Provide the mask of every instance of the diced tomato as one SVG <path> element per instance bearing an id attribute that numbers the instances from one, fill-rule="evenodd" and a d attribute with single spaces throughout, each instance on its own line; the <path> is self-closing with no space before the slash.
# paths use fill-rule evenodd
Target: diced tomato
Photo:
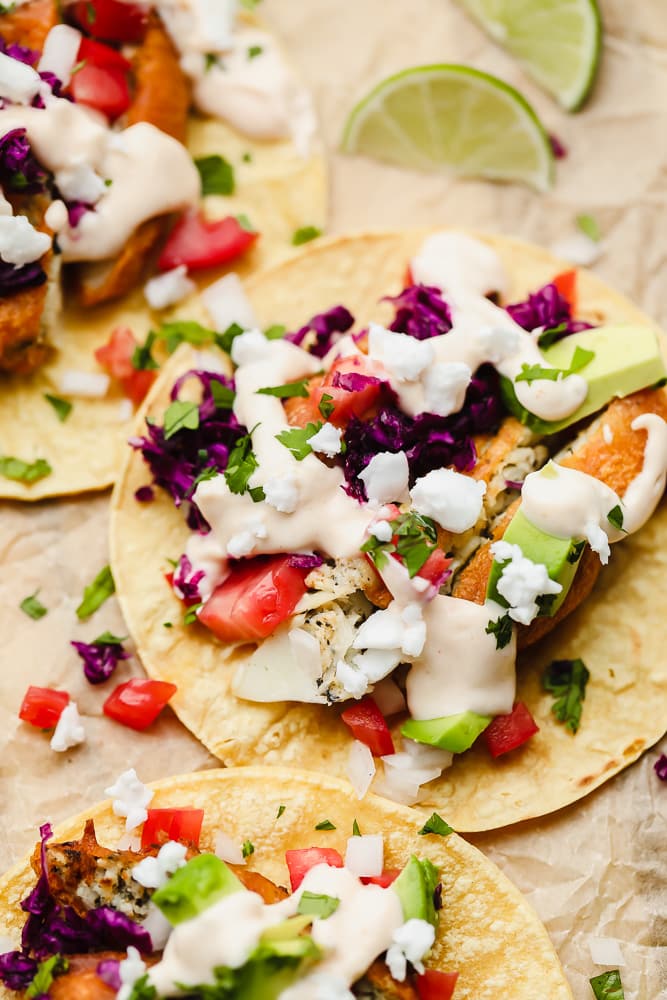
<path id="1" fill-rule="evenodd" d="M 442 580 L 443 575 L 447 570 L 452 562 L 452 558 L 448 558 L 441 549 L 435 548 L 416 575 L 433 583 Z"/>
<path id="2" fill-rule="evenodd" d="M 69 693 L 53 689 L 34 686 L 29 686 L 22 702 L 19 712 L 20 719 L 40 729 L 50 729 L 56 726 L 62 712 L 70 700 Z"/>
<path id="3" fill-rule="evenodd" d="M 366 696 L 342 712 L 341 718 L 351 730 L 355 738 L 369 747 L 374 756 L 381 756 L 390 755 L 395 752 L 392 738 L 387 723 L 372 697 Z"/>
<path id="4" fill-rule="evenodd" d="M 405 283 L 404 287 L 410 287 L 415 284 L 412 272 L 409 265 L 406 270 L 404 281 Z"/>
<path id="5" fill-rule="evenodd" d="M 117 66 L 105 65 L 97 65 L 87 61 L 72 77 L 69 87 L 69 91 L 76 102 L 91 107 L 105 115 L 111 121 L 121 116 L 131 105 L 131 97 L 126 71 Z"/>
<path id="6" fill-rule="evenodd" d="M 341 375 L 353 373 L 361 375 L 373 376 L 386 380 L 387 375 L 383 368 L 364 357 L 357 355 L 337 360 L 319 385 L 313 389 L 313 401 L 317 414 L 317 419 L 323 419 L 319 407 L 324 394 L 333 398 L 325 401 L 334 407 L 327 419 L 336 426 L 343 427 L 348 423 L 352 416 L 362 417 L 367 414 L 377 402 L 382 390 L 382 382 L 370 383 L 355 391 L 350 391 L 334 384 L 337 374 Z"/>
<path id="7" fill-rule="evenodd" d="M 132 358 L 138 343 L 131 330 L 126 327 L 117 327 L 112 332 L 108 343 L 94 352 L 96 360 L 109 374 L 119 382 L 125 395 L 137 405 L 144 399 L 155 379 L 157 374 L 156 370 L 136 370 L 132 364 Z"/>
<path id="8" fill-rule="evenodd" d="M 229 216 L 217 221 L 207 221 L 200 212 L 194 210 L 186 213 L 178 220 L 173 229 L 158 261 L 159 270 L 167 271 L 184 264 L 192 271 L 205 269 L 226 264 L 243 255 L 258 239 L 260 233 L 249 231 L 242 227 L 236 218 Z"/>
<path id="9" fill-rule="evenodd" d="M 149 808 L 147 818 L 143 826 L 141 840 L 141 848 L 145 849 L 171 840 L 198 847 L 199 843 L 204 814 L 204 810 L 196 808 Z"/>
<path id="10" fill-rule="evenodd" d="M 288 850 L 284 853 L 289 873 L 292 892 L 297 890 L 309 870 L 320 864 L 324 864 L 338 868 L 343 868 L 343 859 L 339 852 L 334 849 L 316 847 Z"/>
<path id="11" fill-rule="evenodd" d="M 289 556 L 271 556 L 242 561 L 213 593 L 198 614 L 199 621 L 224 642 L 255 641 L 267 637 L 284 621 L 292 615 L 300 599 L 306 591 L 305 578 L 309 571 L 289 566 Z"/>
<path id="12" fill-rule="evenodd" d="M 146 729 L 157 717 L 170 699 L 177 692 L 177 686 L 168 682 L 139 678 L 134 678 L 117 686 L 104 703 L 103 710 L 107 716 L 128 727 L 140 731 Z"/>
<path id="13" fill-rule="evenodd" d="M 116 68 L 130 73 L 132 65 L 116 48 L 82 36 L 76 61 L 90 63 L 99 67 Z"/>
<path id="14" fill-rule="evenodd" d="M 115 0 L 77 0 L 67 12 L 80 27 L 95 38 L 105 41 L 125 42 L 129 43 L 141 41 L 145 34 L 148 22 L 149 8 L 146 4 L 133 4 Z"/>
<path id="15" fill-rule="evenodd" d="M 484 732 L 483 736 L 489 750 L 494 758 L 513 750 L 528 741 L 539 729 L 528 709 L 522 702 L 517 702 L 510 714 L 495 717 Z"/>
<path id="16" fill-rule="evenodd" d="M 364 884 L 374 884 L 384 888 L 389 887 L 401 873 L 401 869 L 386 869 L 379 876 L 365 877 L 361 876 L 360 881 Z"/>
<path id="17" fill-rule="evenodd" d="M 560 273 L 551 280 L 561 295 L 567 300 L 573 313 L 576 311 L 577 303 L 577 273 L 576 268 Z"/>
<path id="18" fill-rule="evenodd" d="M 459 972 L 444 972 L 428 969 L 422 975 L 417 975 L 417 992 L 420 1000 L 450 1000 L 454 992 Z"/>

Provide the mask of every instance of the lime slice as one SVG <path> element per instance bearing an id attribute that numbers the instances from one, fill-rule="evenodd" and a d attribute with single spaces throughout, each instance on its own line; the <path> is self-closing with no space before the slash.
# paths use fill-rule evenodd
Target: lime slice
<path id="1" fill-rule="evenodd" d="M 448 168 L 458 174 L 495 180 L 523 182 L 541 191 L 550 188 L 553 172 L 553 155 L 549 138 L 531 107 L 518 92 L 497 78 L 465 66 L 444 64 L 410 68 L 384 80 L 356 105 L 345 124 L 342 147 L 346 152 L 363 154 L 383 161 L 427 171 Z"/>
<path id="2" fill-rule="evenodd" d="M 575 111 L 581 106 L 591 88 L 599 60 L 601 44 L 601 20 L 596 0 L 457 0 L 480 24 L 495 41 L 506 49 L 541 86 L 555 97 L 566 110 Z"/>

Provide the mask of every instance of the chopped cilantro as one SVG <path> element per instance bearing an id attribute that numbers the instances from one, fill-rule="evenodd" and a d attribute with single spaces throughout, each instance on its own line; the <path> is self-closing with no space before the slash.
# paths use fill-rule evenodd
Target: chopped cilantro
<path id="1" fill-rule="evenodd" d="M 494 621 L 489 621 L 485 629 L 486 634 L 494 634 L 496 641 L 496 649 L 501 649 L 508 645 L 512 637 L 513 622 L 508 613 Z"/>
<path id="2" fill-rule="evenodd" d="M 581 232 L 595 242 L 599 242 L 601 237 L 599 226 L 596 219 L 591 214 L 581 214 L 576 217 L 576 222 L 577 226 Z"/>
<path id="3" fill-rule="evenodd" d="M 326 393 L 323 393 L 318 406 L 319 411 L 325 419 L 329 418 L 335 409 L 335 405 L 332 401 L 334 396 Z"/>
<path id="4" fill-rule="evenodd" d="M 76 610 L 77 617 L 81 620 L 88 618 L 115 592 L 115 583 L 109 566 L 107 565 L 101 570 L 90 584 L 85 587 L 82 601 Z"/>
<path id="5" fill-rule="evenodd" d="M 258 389 L 256 393 L 265 395 L 277 397 L 282 399 L 295 397 L 308 398 L 309 394 L 307 386 L 309 381 L 309 377 L 305 377 L 298 381 L 277 386 L 266 387 Z"/>
<path id="6" fill-rule="evenodd" d="M 156 1000 L 157 996 L 157 989 L 149 983 L 147 972 L 134 982 L 131 988 L 131 991 L 128 996 L 128 1000 Z"/>
<path id="7" fill-rule="evenodd" d="M 34 594 L 27 597 L 20 603 L 19 607 L 24 613 L 34 620 L 38 620 L 43 617 L 48 613 L 48 609 L 38 600 L 38 590 Z"/>
<path id="8" fill-rule="evenodd" d="M 617 505 L 611 509 L 607 515 L 607 519 L 613 526 L 619 530 L 623 531 L 623 513 L 620 505 Z"/>
<path id="9" fill-rule="evenodd" d="M 185 613 L 183 619 L 183 623 L 186 627 L 199 621 L 197 613 L 203 605 L 203 602 L 198 602 L 197 604 L 191 605 Z"/>
<path id="10" fill-rule="evenodd" d="M 70 71 L 70 77 L 74 76 L 79 72 L 87 65 L 88 61 L 87 59 L 82 59 L 75 64 Z"/>
<path id="11" fill-rule="evenodd" d="M 168 628 L 173 628 L 173 623 L 171 622 L 164 622 L 163 625 L 163 627 Z"/>
<path id="12" fill-rule="evenodd" d="M 194 321 L 187 321 L 179 320 L 162 324 L 157 333 L 157 337 L 164 341 L 167 352 L 171 355 L 181 343 L 186 342 L 196 347 L 218 342 L 219 334 Z"/>
<path id="13" fill-rule="evenodd" d="M 103 644 L 108 645 L 121 645 L 128 637 L 126 636 L 122 637 L 118 637 L 108 631 L 107 630 L 92 641 L 92 645 L 99 645 Z"/>
<path id="14" fill-rule="evenodd" d="M 264 336 L 269 340 L 273 340 L 282 339 L 287 331 L 285 326 L 281 324 L 273 324 L 264 330 Z"/>
<path id="15" fill-rule="evenodd" d="M 624 993 L 619 970 L 611 970 L 603 973 L 589 980 L 594 995 L 597 1000 L 625 1000 Z"/>
<path id="16" fill-rule="evenodd" d="M 196 158 L 194 162 L 201 179 L 203 196 L 214 195 L 232 195 L 235 190 L 235 182 L 233 166 L 219 154 L 213 154 L 205 157 Z"/>
<path id="17" fill-rule="evenodd" d="M 337 910 L 340 903 L 340 899 L 336 897 L 304 891 L 300 897 L 297 909 L 297 913 L 301 915 L 312 915 L 319 919 L 325 919 L 329 917 Z"/>
<path id="18" fill-rule="evenodd" d="M 228 354 L 231 353 L 231 349 L 233 342 L 236 338 L 244 333 L 244 329 L 238 324 L 232 323 L 223 333 L 216 336 L 216 342 L 219 347 Z"/>
<path id="19" fill-rule="evenodd" d="M 577 346 L 574 351 L 570 365 L 568 369 L 546 368 L 539 365 L 533 365 L 523 364 L 520 374 L 516 376 L 515 382 L 524 381 L 530 383 L 536 380 L 544 380 L 557 381 L 562 377 L 566 377 L 579 371 L 589 364 L 595 356 L 595 352 Z"/>
<path id="20" fill-rule="evenodd" d="M 352 833 L 353 836 L 361 836 L 361 832 L 357 821 L 355 817 L 353 822 Z"/>
<path id="21" fill-rule="evenodd" d="M 0 477 L 15 481 L 23 482 L 27 484 L 31 484 L 51 474 L 53 470 L 49 463 L 46 459 L 40 458 L 31 463 L 29 463 L 17 458 L 9 457 L 0 457 Z"/>
<path id="22" fill-rule="evenodd" d="M 336 829 L 336 827 L 329 819 L 322 821 L 315 826 L 315 830 L 320 831 L 326 830 L 327 831 Z"/>
<path id="23" fill-rule="evenodd" d="M 419 835 L 434 834 L 441 836 L 446 836 L 453 832 L 453 828 L 436 813 L 434 812 L 421 829 L 418 831 Z"/>
<path id="24" fill-rule="evenodd" d="M 253 160 L 252 154 L 249 152 L 245 152 L 242 156 L 242 162 L 247 163 L 251 163 Z"/>
<path id="25" fill-rule="evenodd" d="M 218 55 L 215 53 L 205 53 L 205 72 L 209 72 L 218 62 Z"/>
<path id="26" fill-rule="evenodd" d="M 552 613 L 552 609 L 558 595 L 554 594 L 542 594 L 536 597 L 536 603 L 539 609 L 539 616 L 548 616 Z"/>
<path id="27" fill-rule="evenodd" d="M 199 409 L 196 403 L 187 401 L 175 400 L 168 408 L 164 416 L 164 436 L 167 441 L 181 430 L 185 429 L 196 430 L 199 426 Z"/>
<path id="28" fill-rule="evenodd" d="M 15 8 L 15 4 L 14 0 L 10 0 L 12 1 L 4 3 L 0 2 L 0 14 L 8 14 L 12 12 Z"/>
<path id="29" fill-rule="evenodd" d="M 70 414 L 73 407 L 72 403 L 60 397 L 46 393 L 45 392 L 44 398 L 53 408 L 59 421 L 64 422 Z"/>
<path id="30" fill-rule="evenodd" d="M 552 707 L 552 711 L 556 718 L 570 729 L 572 733 L 576 733 L 580 725 L 583 704 L 586 686 L 590 676 L 589 672 L 582 660 L 577 658 L 573 660 L 555 660 L 545 669 L 542 679 L 543 689 L 550 692 L 557 697 Z"/>
<path id="31" fill-rule="evenodd" d="M 54 955 L 39 963 L 35 974 L 25 993 L 25 998 L 37 998 L 47 995 L 55 977 L 67 971 L 69 963 L 63 955 Z"/>
<path id="32" fill-rule="evenodd" d="M 575 564 L 578 562 L 585 547 L 587 541 L 583 540 L 578 542 L 573 542 L 568 553 L 567 558 L 568 563 Z"/>
<path id="33" fill-rule="evenodd" d="M 303 428 L 293 428 L 276 435 L 276 439 L 288 449 L 294 456 L 299 461 L 303 460 L 306 456 L 312 452 L 312 447 L 308 444 L 308 440 L 316 434 L 322 428 L 322 421 L 318 422 L 310 422 Z"/>
<path id="34" fill-rule="evenodd" d="M 538 336 L 538 346 L 543 349 L 544 349 L 552 345 L 561 335 L 567 331 L 568 323 L 564 322 L 555 327 L 546 329 Z"/>
<path id="35" fill-rule="evenodd" d="M 235 393 L 233 389 L 213 379 L 210 384 L 211 393 L 215 404 L 218 409 L 231 409 L 233 405 L 235 397 Z"/>
<path id="36" fill-rule="evenodd" d="M 245 840 L 242 846 L 242 854 L 243 858 L 246 858 L 253 854 L 255 850 L 254 845 L 249 840 Z"/>
<path id="37" fill-rule="evenodd" d="M 134 350 L 132 355 L 131 362 L 133 368 L 138 371 L 143 370 L 157 370 L 159 366 L 152 356 L 152 347 L 159 335 L 154 331 L 150 331 L 143 345 L 137 345 Z"/>
<path id="38" fill-rule="evenodd" d="M 284 813 L 286 809 L 286 806 L 281 804 L 278 809 L 276 817 L 276 819 L 279 819 Z"/>
<path id="39" fill-rule="evenodd" d="M 256 230 L 246 213 L 241 213 L 236 216 L 237 221 L 243 230 L 252 233 L 256 232 Z"/>
<path id="40" fill-rule="evenodd" d="M 242 494 L 248 490 L 248 482 L 258 467 L 258 462 L 252 448 L 252 435 L 248 434 L 239 439 L 230 453 L 227 466 L 224 472 L 224 476 L 228 487 L 232 493 Z M 254 491 L 251 491 L 251 495 L 254 501 Z M 263 496 L 257 498 L 263 499 Z"/>
<path id="41" fill-rule="evenodd" d="M 317 238 L 322 235 L 322 230 L 314 226 L 305 226 L 299 228 L 293 233 L 291 242 L 293 246 L 300 246 Z"/>
<path id="42" fill-rule="evenodd" d="M 411 578 L 417 575 L 437 546 L 437 532 L 434 521 L 413 511 L 409 511 L 400 515 L 391 522 L 393 535 L 398 540 L 383 542 L 371 535 L 361 547 L 361 551 L 368 553 L 378 569 L 382 569 L 389 554 L 396 552 L 401 556 Z"/>
<path id="43" fill-rule="evenodd" d="M 574 351 L 568 372 L 568 374 L 576 373 L 588 365 L 595 357 L 595 352 L 581 347 L 582 346 L 577 346 Z"/>
<path id="44" fill-rule="evenodd" d="M 89 0 L 86 4 L 86 21 L 89 26 L 95 24 L 97 17 L 97 12 L 93 3 Z"/>
<path id="45" fill-rule="evenodd" d="M 264 50 L 262 46 L 257 45 L 253 45 L 248 47 L 247 52 L 247 57 L 249 61 L 261 55 Z"/>

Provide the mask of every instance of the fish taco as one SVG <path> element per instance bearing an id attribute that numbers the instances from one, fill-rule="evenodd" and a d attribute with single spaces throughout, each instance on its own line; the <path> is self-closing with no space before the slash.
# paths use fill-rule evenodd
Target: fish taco
<path id="1" fill-rule="evenodd" d="M 548 253 L 515 240 L 450 231 L 367 235 L 333 240 L 257 278 L 247 286 L 258 328 L 226 330 L 233 364 L 211 354 L 208 371 L 188 347 L 172 359 L 147 403 L 112 504 L 112 565 L 123 613 L 148 675 L 177 685 L 172 705 L 183 722 L 225 763 L 286 763 L 349 775 L 360 796 L 367 790 L 444 811 L 456 830 L 485 830 L 547 813 L 577 800 L 631 762 L 664 733 L 664 719 L 652 709 L 667 678 L 659 649 L 661 613 L 654 599 L 665 573 L 665 508 L 660 506 L 667 468 L 667 400 L 661 335 L 643 314 L 589 273 L 568 270 Z"/>
<path id="2" fill-rule="evenodd" d="M 251 768 L 210 771 L 144 785 L 128 771 L 108 791 L 113 798 L 52 831 L 46 824 L 34 854 L 1 879 L 0 930 L 11 950 L 0 955 L 0 995 L 6 998 L 38 995 L 83 1000 L 217 997 L 238 1000 L 361 998 L 368 1000 L 436 1000 L 497 997 L 499 987 L 527 1000 L 539 995 L 564 1000 L 572 996 L 546 932 L 520 893 L 481 853 L 450 831 L 443 821 L 373 797 L 356 804 L 350 787 L 337 779 L 286 769 Z"/>
<path id="3" fill-rule="evenodd" d="M 292 253 L 292 240 L 312 238 L 323 224 L 326 200 L 324 163 L 312 104 L 271 34 L 233 0 L 211 5 L 197 0 L 156 0 L 148 5 L 108 0 L 60 4 L 55 0 L 16 0 L 0 12 L 0 355 L 0 496 L 28 500 L 103 488 L 113 483 L 134 408 L 152 382 L 167 339 L 161 325 L 179 303 L 206 285 L 204 318 L 217 311 L 217 281 L 232 263 L 243 273 Z M 162 351 L 142 350 L 150 327 Z"/>

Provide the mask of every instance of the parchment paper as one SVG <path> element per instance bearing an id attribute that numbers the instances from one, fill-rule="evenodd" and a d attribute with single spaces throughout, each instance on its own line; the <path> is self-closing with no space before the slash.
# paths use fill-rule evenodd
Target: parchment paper
<path id="1" fill-rule="evenodd" d="M 667 12 L 662 0 L 602 0 L 606 47 L 598 86 L 585 111 L 573 117 L 563 113 L 448 0 L 308 0 L 264 0 L 264 14 L 284 40 L 315 94 L 332 157 L 332 230 L 402 224 L 459 223 L 524 237 L 547 246 L 574 232 L 574 217 L 583 212 L 594 214 L 604 234 L 603 255 L 594 270 L 667 326 Z M 2 869 L 32 847 L 39 822 L 60 820 L 105 796 L 104 790 L 121 770 L 134 765 L 143 781 L 215 763 L 168 711 L 143 735 L 105 720 L 100 710 L 107 690 L 86 684 L 70 639 L 92 639 L 106 629 L 124 635 L 119 609 L 111 599 L 86 623 L 78 623 L 75 613 L 83 588 L 106 562 L 107 496 L 70 502 L 0 506 L 0 831 Z M 627 1000 L 667 998 L 667 789 L 651 770 L 661 748 L 657 747 L 622 775 L 580 803 L 544 820 L 473 838 L 525 893 L 550 931 L 578 1000 L 591 1000 L 588 978 L 604 970 L 592 964 L 588 945 L 592 937 L 618 938 L 627 964 L 621 969 Z M 533 102 L 545 124 L 568 147 L 552 193 L 540 196 L 522 188 L 420 175 L 341 156 L 335 152 L 344 118 L 356 99 L 386 74 L 418 63 L 462 61 L 497 74 L 517 86 Z M 65 688 L 76 698 L 85 721 L 87 743 L 61 755 L 50 751 L 47 736 L 18 722 L 17 710 L 28 683 Z M 49 614 L 33 622 L 18 609 L 21 599 L 37 590 Z M 118 668 L 115 683 L 141 671 L 135 660 Z M 653 707 L 667 719 L 667 691 L 663 703 Z"/>

